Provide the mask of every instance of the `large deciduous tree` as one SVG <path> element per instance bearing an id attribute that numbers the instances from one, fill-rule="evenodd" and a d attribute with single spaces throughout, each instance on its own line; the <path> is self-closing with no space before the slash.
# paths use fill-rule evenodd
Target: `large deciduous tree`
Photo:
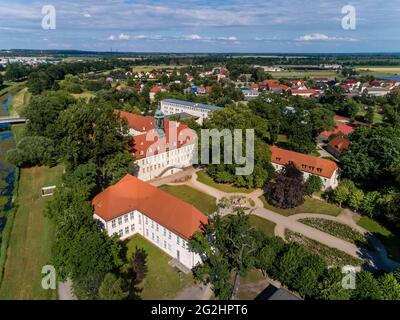
<path id="1" fill-rule="evenodd" d="M 269 203 L 276 207 L 285 209 L 290 208 L 296 207 L 304 203 L 305 189 L 305 185 L 303 179 L 303 175 L 301 171 L 293 164 L 288 164 L 283 167 L 274 180 L 268 183 L 265 189 L 265 195 Z"/>

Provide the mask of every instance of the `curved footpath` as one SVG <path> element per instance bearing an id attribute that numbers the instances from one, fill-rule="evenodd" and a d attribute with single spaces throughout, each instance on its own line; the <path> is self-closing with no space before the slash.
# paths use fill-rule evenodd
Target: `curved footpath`
<path id="1" fill-rule="evenodd" d="M 394 261 L 388 258 L 384 246 L 375 238 L 370 236 L 371 242 L 375 249 L 373 252 L 355 245 L 346 241 L 314 228 L 306 225 L 298 221 L 299 219 L 312 217 L 313 218 L 322 218 L 338 222 L 347 225 L 364 234 L 368 233 L 366 230 L 358 226 L 354 220 L 353 212 L 346 210 L 336 217 L 322 214 L 306 214 L 308 213 L 294 215 L 287 217 L 265 208 L 262 202 L 259 198 L 263 193 L 261 189 L 257 189 L 251 193 L 227 193 L 202 183 L 197 180 L 196 169 L 190 168 L 175 175 L 151 181 L 154 186 L 160 186 L 164 184 L 173 185 L 186 185 L 212 196 L 219 200 L 225 197 L 239 196 L 248 198 L 254 200 L 255 206 L 251 209 L 253 214 L 268 220 L 276 224 L 275 235 L 279 236 L 284 238 L 284 230 L 287 229 L 301 234 L 311 239 L 333 248 L 340 250 L 354 257 L 360 258 L 368 261 L 372 269 L 391 271 L 400 267 L 400 263 Z M 191 178 L 185 182 L 173 183 L 179 179 L 191 175 Z"/>

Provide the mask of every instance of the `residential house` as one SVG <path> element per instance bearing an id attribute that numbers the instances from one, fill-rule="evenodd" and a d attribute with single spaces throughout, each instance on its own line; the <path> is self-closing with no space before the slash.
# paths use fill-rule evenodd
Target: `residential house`
<path id="1" fill-rule="evenodd" d="M 342 136 L 338 136 L 330 141 L 326 147 L 327 152 L 328 152 L 334 156 L 335 158 L 339 158 L 341 154 L 343 151 L 348 149 L 350 144 L 350 141 L 346 138 Z"/>
<path id="2" fill-rule="evenodd" d="M 339 182 L 339 168 L 335 162 L 317 157 L 283 149 L 272 145 L 271 150 L 271 162 L 276 171 L 281 170 L 286 165 L 292 163 L 301 171 L 303 172 L 305 182 L 311 175 L 319 176 L 323 182 L 323 189 L 328 190 L 336 188 Z"/>

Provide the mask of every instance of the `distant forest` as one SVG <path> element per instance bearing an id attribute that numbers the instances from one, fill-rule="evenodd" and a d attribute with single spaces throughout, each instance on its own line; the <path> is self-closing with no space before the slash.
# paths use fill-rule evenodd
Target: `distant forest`
<path id="1" fill-rule="evenodd" d="M 400 53 L 341 54 L 305 54 L 301 53 L 293 54 L 263 54 L 253 53 L 239 54 L 231 53 L 217 54 L 193 53 L 189 54 L 177 53 L 140 53 L 118 52 L 100 52 L 69 50 L 0 50 L 0 57 L 5 56 L 9 57 L 24 56 L 51 56 L 55 58 L 78 57 L 93 57 L 102 58 L 107 57 L 120 58 L 131 58 L 135 60 L 134 64 L 143 65 L 158 65 L 160 64 L 173 66 L 178 65 L 196 65 L 226 63 L 234 59 L 235 63 L 244 64 L 272 66 L 279 65 L 306 65 L 339 64 L 349 66 L 400 66 Z"/>

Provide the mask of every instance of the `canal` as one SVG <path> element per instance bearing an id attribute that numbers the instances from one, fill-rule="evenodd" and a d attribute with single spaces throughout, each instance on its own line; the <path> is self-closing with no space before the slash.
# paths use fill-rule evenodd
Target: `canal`
<path id="1" fill-rule="evenodd" d="M 15 143 L 10 124 L 0 124 L 0 235 L 4 227 L 7 219 L 7 212 L 11 207 L 14 184 L 15 176 L 15 168 L 12 164 L 7 161 L 7 151 L 15 147 Z M 8 109 L 11 101 L 13 97 L 10 94 L 5 101 L 1 102 L 0 111 L 0 116 L 5 116 L 9 115 Z"/>

